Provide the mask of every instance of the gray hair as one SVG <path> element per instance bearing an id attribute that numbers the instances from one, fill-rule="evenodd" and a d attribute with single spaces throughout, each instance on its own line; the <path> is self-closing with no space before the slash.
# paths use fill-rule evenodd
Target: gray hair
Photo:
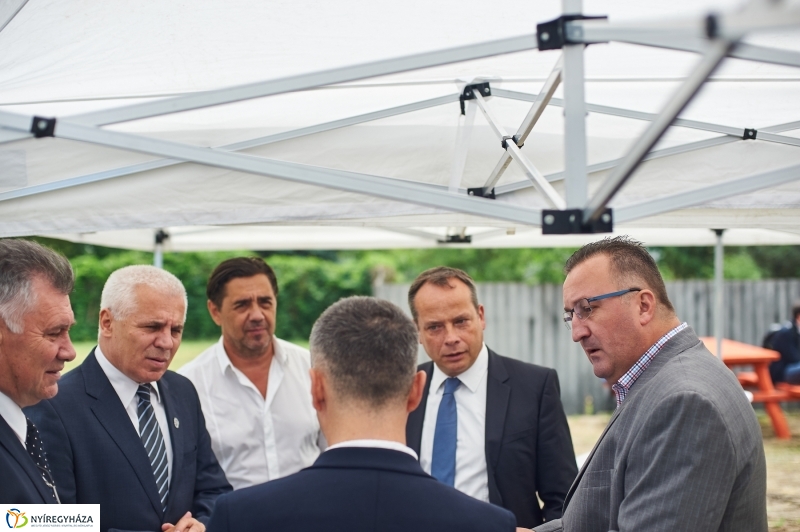
<path id="1" fill-rule="evenodd" d="M 31 287 L 34 277 L 44 277 L 58 292 L 67 295 L 72 292 L 74 285 L 74 275 L 71 265 L 64 256 L 35 242 L 16 239 L 1 239 L 0 244 L 0 318 L 11 332 L 18 334 L 22 332 L 24 315 L 36 304 L 36 296 Z"/>
<path id="2" fill-rule="evenodd" d="M 164 270 L 148 265 L 133 265 L 118 269 L 109 276 L 104 286 L 101 296 L 100 310 L 107 309 L 115 319 L 126 319 L 135 309 L 135 291 L 137 286 L 146 285 L 165 295 L 172 295 L 182 297 L 184 302 L 184 314 L 183 318 L 185 322 L 188 305 L 185 287 L 175 275 Z"/>
<path id="3" fill-rule="evenodd" d="M 376 409 L 391 401 L 404 400 L 411 388 L 416 371 L 418 334 L 415 326 L 399 307 L 387 301 L 365 296 L 354 296 L 340 300 L 324 311 L 313 327 L 310 338 L 311 366 L 318 367 L 331 378 L 332 386 L 341 397 L 365 403 L 368 407 Z"/>

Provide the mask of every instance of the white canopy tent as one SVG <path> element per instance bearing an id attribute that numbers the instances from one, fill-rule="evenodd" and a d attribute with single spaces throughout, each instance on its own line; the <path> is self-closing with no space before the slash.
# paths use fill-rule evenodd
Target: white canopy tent
<path id="1" fill-rule="evenodd" d="M 587 236 L 541 236 L 536 227 L 572 232 L 613 225 L 652 244 L 705 244 L 715 228 L 727 229 L 729 243 L 799 243 L 800 235 L 800 6 L 796 3 L 754 0 L 737 12 L 733 3 L 678 0 L 665 4 L 619 0 L 540 2 L 513 0 L 492 7 L 474 0 L 388 3 L 359 0 L 336 2 L 257 2 L 249 0 L 140 3 L 127 0 L 7 0 L 0 5 L 0 236 L 41 234 L 122 247 L 164 246 L 172 249 L 410 247 L 433 245 L 548 246 L 579 244 Z M 534 31 L 535 23 L 582 12 L 609 16 L 607 20 L 565 19 Z M 539 51 L 562 39 L 554 51 Z"/>
<path id="2" fill-rule="evenodd" d="M 154 231 L 166 229 L 166 249 L 417 247 L 443 244 L 501 247 L 577 245 L 587 236 L 541 236 L 542 209 L 586 208 L 586 217 L 609 197 L 616 231 L 637 234 L 649 244 L 713 244 L 712 228 L 727 228 L 726 243 L 800 243 L 800 39 L 797 4 L 752 3 L 748 15 L 736 15 L 736 2 L 672 2 L 664 6 L 618 0 L 577 3 L 511 1 L 494 8 L 472 1 L 382 3 L 353 0 L 338 2 L 171 1 L 144 5 L 123 0 L 7 0 L 0 12 L 0 236 L 41 234 L 123 247 L 152 248 Z M 562 11 L 609 15 L 609 21 L 574 22 L 586 40 L 611 40 L 611 44 L 567 44 L 563 50 L 537 51 L 536 23 L 559 17 Z M 706 79 L 697 62 L 714 74 L 658 141 L 657 114 Z M 617 195 L 599 194 L 637 162 L 630 154 L 650 131 L 658 143 Z M 459 100 L 466 84 L 488 82 L 491 96 L 467 100 L 461 115 Z M 53 137 L 31 138 L 32 116 L 55 117 Z M 713 8 L 719 12 L 719 39 L 704 38 L 703 17 Z M 496 199 L 469 197 L 468 188 L 495 188 Z M 756 140 L 742 140 L 746 127 L 756 129 Z M 498 167 L 514 159 L 498 179 Z"/>

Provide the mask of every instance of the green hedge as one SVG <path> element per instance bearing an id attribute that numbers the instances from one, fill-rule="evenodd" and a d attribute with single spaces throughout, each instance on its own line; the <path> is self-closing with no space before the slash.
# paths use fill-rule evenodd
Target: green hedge
<path id="1" fill-rule="evenodd" d="M 332 262 L 315 257 L 275 255 L 266 259 L 275 270 L 279 284 L 277 336 L 288 339 L 307 339 L 314 321 L 331 304 L 341 298 L 353 295 L 369 295 L 371 291 L 371 277 L 366 261 L 354 261 Z M 97 324 L 101 290 L 108 276 L 116 269 L 133 264 L 152 264 L 152 253 L 125 251 L 102 257 L 90 254 L 73 257 L 71 261 L 76 273 L 76 284 L 71 300 L 77 323 L 70 332 L 75 341 L 94 340 L 97 335 Z M 219 330 L 207 313 L 205 290 L 208 277 L 216 265 L 228 258 L 245 255 L 255 255 L 251 252 L 217 252 L 213 253 L 171 253 L 164 256 L 164 268 L 179 277 L 186 288 L 189 302 L 184 338 L 189 339 L 203 339 L 219 336 Z"/>

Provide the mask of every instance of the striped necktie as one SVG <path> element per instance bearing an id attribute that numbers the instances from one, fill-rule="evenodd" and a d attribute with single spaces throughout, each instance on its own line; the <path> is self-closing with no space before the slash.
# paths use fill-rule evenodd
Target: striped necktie
<path id="1" fill-rule="evenodd" d="M 159 427 L 151 401 L 151 384 L 141 384 L 137 390 L 139 431 L 142 442 L 150 460 L 155 480 L 163 509 L 166 513 L 166 504 L 169 487 L 168 478 L 168 463 L 165 444 L 162 433 Z"/>

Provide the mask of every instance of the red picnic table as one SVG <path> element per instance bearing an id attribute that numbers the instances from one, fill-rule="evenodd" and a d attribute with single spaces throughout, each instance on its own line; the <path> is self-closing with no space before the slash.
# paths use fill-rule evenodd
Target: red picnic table
<path id="1" fill-rule="evenodd" d="M 776 351 L 723 338 L 721 347 L 722 351 L 722 361 L 731 369 L 735 366 L 752 366 L 754 372 L 743 372 L 736 375 L 744 388 L 750 387 L 755 388 L 752 401 L 763 403 L 765 409 L 771 420 L 776 437 L 788 440 L 791 436 L 787 422 L 779 402 L 797 399 L 789 391 L 776 389 L 769 373 L 769 364 L 780 359 L 780 354 Z M 716 339 L 712 337 L 702 337 L 701 339 L 709 351 L 716 356 Z"/>

